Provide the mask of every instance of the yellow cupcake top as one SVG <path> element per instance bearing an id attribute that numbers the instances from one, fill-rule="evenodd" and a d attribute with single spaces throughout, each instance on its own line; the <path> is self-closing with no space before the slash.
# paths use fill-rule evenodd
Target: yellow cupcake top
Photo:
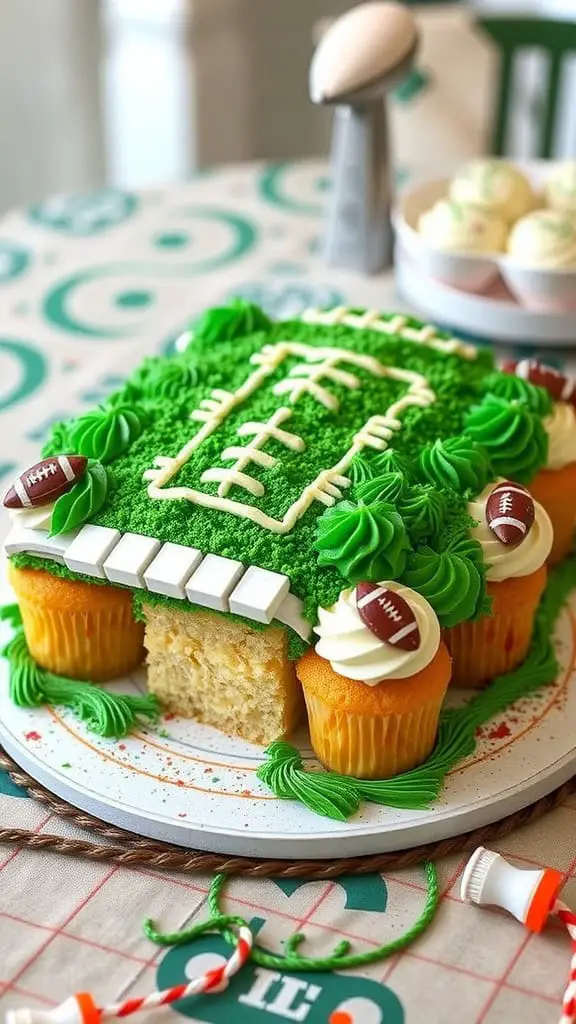
<path id="1" fill-rule="evenodd" d="M 545 194 L 547 205 L 571 216 L 576 215 L 576 161 L 563 161 L 556 164 L 552 170 L 545 187 Z"/>
<path id="2" fill-rule="evenodd" d="M 450 198 L 461 203 L 472 203 L 487 211 L 499 216 L 511 223 L 535 206 L 534 194 L 530 183 L 523 173 L 513 165 L 503 160 L 489 159 L 480 159 L 468 163 L 452 180 L 449 191 Z"/>
<path id="3" fill-rule="evenodd" d="M 505 250 L 507 231 L 507 226 L 503 219 L 477 206 L 442 198 L 436 202 L 432 208 L 420 215 L 418 222 L 418 231 L 426 241 L 445 251 L 479 253 L 501 252 Z"/>
<path id="4" fill-rule="evenodd" d="M 407 650 L 381 640 L 371 631 L 361 617 L 357 605 L 355 587 L 342 590 L 336 603 L 328 609 L 318 608 L 319 623 L 314 629 L 320 638 L 315 649 L 319 656 L 329 661 L 334 671 L 345 677 L 374 686 L 386 679 L 401 679 L 411 677 L 426 667 L 434 659 L 440 644 L 440 626 L 436 614 L 426 599 L 415 591 L 396 582 L 385 582 L 378 585 L 400 595 L 409 605 L 415 617 L 420 635 L 420 644 L 415 650 Z"/>
<path id="5" fill-rule="evenodd" d="M 576 266 L 576 223 L 570 220 L 565 214 L 555 210 L 541 209 L 528 214 L 516 223 L 511 232 L 508 241 L 508 254 L 526 266 L 570 269 Z"/>

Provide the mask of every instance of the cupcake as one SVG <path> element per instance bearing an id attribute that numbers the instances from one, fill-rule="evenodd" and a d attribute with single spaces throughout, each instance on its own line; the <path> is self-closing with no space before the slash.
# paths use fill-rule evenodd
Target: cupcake
<path id="1" fill-rule="evenodd" d="M 9 564 L 9 580 L 18 598 L 28 648 L 35 661 L 42 667 L 55 674 L 81 680 L 104 681 L 127 674 L 139 666 L 144 657 L 144 624 L 134 620 L 131 591 L 103 585 L 90 584 L 75 580 L 66 580 L 40 569 L 21 569 Z"/>
<path id="2" fill-rule="evenodd" d="M 576 217 L 576 161 L 566 160 L 554 165 L 545 187 L 546 202 L 548 206 L 571 217 Z"/>
<path id="3" fill-rule="evenodd" d="M 508 238 L 508 255 L 519 263 L 535 268 L 568 269 L 576 267 L 576 224 L 564 212 L 543 209 L 534 211 L 521 218 L 514 226 Z"/>
<path id="4" fill-rule="evenodd" d="M 476 524 L 470 534 L 481 546 L 486 566 L 487 592 L 492 601 L 491 613 L 472 622 L 466 621 L 444 631 L 444 640 L 453 658 L 452 685 L 459 687 L 479 689 L 497 676 L 513 670 L 525 659 L 531 642 L 535 613 L 546 584 L 547 575 L 546 564 L 553 542 L 553 529 L 548 514 L 538 502 L 533 501 L 527 489 L 516 483 L 502 480 L 485 486 L 481 494 L 468 505 L 469 514 Z"/>
<path id="5" fill-rule="evenodd" d="M 342 591 L 335 605 L 328 609 L 319 608 L 318 643 L 298 661 L 297 672 L 303 687 L 308 713 L 312 745 L 319 760 L 328 768 L 342 774 L 368 779 L 390 777 L 416 766 L 426 759 L 435 744 L 440 710 L 450 678 L 451 660 L 441 637 L 439 622 L 430 604 L 416 592 L 395 582 L 359 583 L 356 587 Z"/>
<path id="6" fill-rule="evenodd" d="M 433 207 L 421 215 L 418 221 L 418 231 L 427 242 L 444 251 L 476 253 L 493 253 L 505 251 L 507 227 L 502 217 L 474 205 L 442 199 L 435 203 Z"/>
<path id="7" fill-rule="evenodd" d="M 541 469 L 529 484 L 530 493 L 546 510 L 552 522 L 554 533 L 554 539 L 549 559 L 550 566 L 556 564 L 569 554 L 573 547 L 576 519 L 576 383 L 551 367 L 527 359 L 519 362 L 506 364 L 505 369 L 519 386 L 530 387 L 548 402 L 543 411 L 548 413 L 542 422 L 548 438 L 548 453 L 545 468 Z"/>
<path id="8" fill-rule="evenodd" d="M 515 166 L 503 160 L 493 159 L 481 159 L 470 162 L 455 176 L 450 185 L 449 192 L 450 198 L 459 203 L 471 203 L 494 215 L 500 217 L 510 224 L 535 207 L 535 198 L 529 181 Z"/>

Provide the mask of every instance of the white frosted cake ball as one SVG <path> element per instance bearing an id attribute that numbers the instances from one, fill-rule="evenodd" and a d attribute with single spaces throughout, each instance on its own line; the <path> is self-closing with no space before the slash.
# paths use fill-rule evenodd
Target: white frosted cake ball
<path id="1" fill-rule="evenodd" d="M 564 161 L 552 166 L 553 167 L 545 187 L 546 202 L 548 206 L 576 217 L 576 161 Z"/>
<path id="2" fill-rule="evenodd" d="M 514 225 L 508 240 L 508 254 L 527 266 L 555 268 L 567 268 L 576 267 L 576 226 L 574 221 L 559 211 L 546 209 L 534 211 L 521 219 Z"/>
<path id="3" fill-rule="evenodd" d="M 529 181 L 515 166 L 503 160 L 491 159 L 481 159 L 469 163 L 453 178 L 449 191 L 450 198 L 458 202 L 474 204 L 501 217 L 510 224 L 535 207 L 535 197 Z"/>
<path id="4" fill-rule="evenodd" d="M 420 215 L 418 222 L 418 230 L 422 237 L 431 244 L 445 251 L 479 253 L 501 252 L 505 250 L 507 233 L 507 225 L 502 219 L 478 207 L 445 199 L 441 199 L 429 210 Z"/>

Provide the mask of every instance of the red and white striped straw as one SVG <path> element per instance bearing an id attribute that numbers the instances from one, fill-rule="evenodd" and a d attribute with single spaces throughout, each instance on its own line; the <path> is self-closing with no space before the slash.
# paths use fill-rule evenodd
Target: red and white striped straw
<path id="1" fill-rule="evenodd" d="M 253 942 L 253 936 L 248 927 L 240 925 L 238 929 L 238 938 L 236 946 L 230 958 L 220 967 L 207 971 L 199 977 L 186 984 L 177 985 L 165 990 L 154 992 L 145 997 L 128 999 L 118 1003 L 99 1008 L 90 993 L 78 993 L 51 1010 L 44 1010 L 21 1008 L 8 1012 L 6 1016 L 6 1024 L 101 1024 L 106 1021 L 123 1018 L 139 1012 L 171 1004 L 186 997 L 207 993 L 216 993 L 225 989 L 229 979 L 239 971 L 249 958 Z"/>
<path id="2" fill-rule="evenodd" d="M 576 1024 L 576 914 L 561 901 L 557 901 L 552 912 L 566 927 L 571 939 L 572 949 L 572 954 L 568 984 L 564 993 L 562 1005 L 562 1013 L 559 1024 Z"/>
<path id="3" fill-rule="evenodd" d="M 251 930 L 241 925 L 238 930 L 238 942 L 231 957 L 220 967 L 210 970 L 187 984 L 182 984 L 165 990 L 152 993 L 146 997 L 130 999 L 99 1009 L 100 1021 L 118 1018 L 123 1018 L 135 1013 L 170 1004 L 178 1000 L 194 995 L 218 991 L 226 988 L 228 979 L 238 972 L 250 956 L 253 941 Z"/>

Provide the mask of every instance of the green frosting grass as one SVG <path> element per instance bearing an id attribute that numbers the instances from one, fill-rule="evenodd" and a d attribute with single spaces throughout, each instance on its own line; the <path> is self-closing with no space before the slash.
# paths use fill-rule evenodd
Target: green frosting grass
<path id="1" fill-rule="evenodd" d="M 410 407 L 401 414 L 402 428 L 393 439 L 396 451 L 416 461 L 424 443 L 460 434 L 470 407 L 482 402 L 484 377 L 493 370 L 492 354 L 481 350 L 476 360 L 467 360 L 375 331 L 361 331 L 345 326 L 312 326 L 297 320 L 269 325 L 245 337 L 217 341 L 208 330 L 198 332 L 187 351 L 170 359 L 147 360 L 145 380 L 139 370 L 113 398 L 114 405 L 145 404 L 150 419 L 128 450 L 109 462 L 115 485 L 101 510 L 90 520 L 96 524 L 153 536 L 163 541 L 174 541 L 289 575 L 292 591 L 304 601 L 306 618 L 315 623 L 318 605 L 331 605 L 347 582 L 336 566 L 320 566 L 314 544 L 318 520 L 325 507 L 315 501 L 289 534 L 279 535 L 229 513 L 202 508 L 186 500 L 166 501 L 150 499 L 142 474 L 153 466 L 155 455 L 173 456 L 197 431 L 200 425 L 189 417 L 214 388 L 237 389 L 255 367 L 248 360 L 265 345 L 289 339 L 313 346 L 332 345 L 357 353 L 368 353 L 388 365 L 406 368 L 424 375 L 438 400 L 427 408 Z M 257 506 L 278 519 L 321 469 L 329 467 L 347 450 L 356 431 L 374 412 L 382 412 L 406 391 L 405 383 L 374 377 L 362 369 L 347 366 L 361 379 L 361 386 L 353 391 L 336 382 L 328 381 L 329 390 L 341 401 L 337 414 L 327 409 L 307 393 L 294 406 L 288 429 L 304 438 L 306 450 L 299 454 L 270 439 L 265 450 L 279 460 L 271 469 L 250 465 L 250 474 L 266 486 L 264 497 L 255 497 L 233 486 L 229 496 Z M 246 419 L 264 421 L 286 401 L 271 391 L 299 361 L 296 357 L 287 359 L 258 391 L 224 421 L 171 482 L 216 494 L 216 484 L 199 483 L 202 472 L 210 467 L 223 466 L 220 455 L 225 447 L 241 443 L 236 430 Z M 161 379 L 163 368 L 170 371 L 170 390 L 159 388 L 156 400 L 149 379 Z M 57 428 L 46 450 L 55 451 L 62 430 Z M 378 460 L 377 453 L 366 450 L 366 462 Z"/>

